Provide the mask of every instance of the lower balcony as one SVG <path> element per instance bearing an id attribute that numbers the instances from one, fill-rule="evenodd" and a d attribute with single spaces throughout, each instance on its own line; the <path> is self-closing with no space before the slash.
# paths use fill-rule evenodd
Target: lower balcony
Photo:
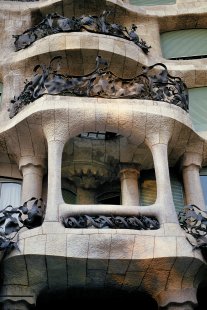
<path id="1" fill-rule="evenodd" d="M 118 297 L 123 292 L 127 298 L 144 298 L 146 306 L 150 304 L 151 309 L 156 309 L 164 307 L 169 310 L 173 303 L 178 303 L 181 309 L 187 309 L 186 305 L 190 304 L 191 310 L 197 305 L 197 287 L 203 282 L 206 275 L 206 264 L 199 250 L 194 250 L 187 240 L 184 231 L 176 224 L 169 224 L 163 225 L 157 230 L 149 230 L 143 231 L 123 229 L 69 229 L 56 222 L 46 222 L 41 226 L 32 230 L 22 231 L 19 236 L 19 251 L 15 250 L 3 260 L 2 273 L 1 302 L 7 305 L 24 304 L 27 309 L 42 309 L 43 305 L 47 308 L 50 304 L 50 299 L 57 303 L 58 297 L 64 296 L 63 300 L 67 300 L 65 292 L 74 299 L 87 298 L 94 300 L 100 300 L 113 292 Z"/>

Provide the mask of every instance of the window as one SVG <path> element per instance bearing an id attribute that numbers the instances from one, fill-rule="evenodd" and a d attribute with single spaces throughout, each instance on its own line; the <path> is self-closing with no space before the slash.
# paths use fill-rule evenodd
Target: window
<path id="1" fill-rule="evenodd" d="M 142 6 L 151 6 L 162 5 L 175 4 L 176 2 L 176 0 L 129 0 L 129 3 L 133 5 Z"/>
<path id="2" fill-rule="evenodd" d="M 207 129 L 207 121 L 206 123 L 207 117 L 207 107 L 206 103 L 207 93 L 207 87 L 201 87 L 199 88 L 195 88 L 189 89 L 189 111 L 194 128 L 197 131 L 206 131 Z"/>
<path id="3" fill-rule="evenodd" d="M 97 205 L 98 204 L 103 204 L 120 205 L 121 203 L 121 194 L 120 181 L 113 181 L 111 182 L 107 182 L 103 184 L 100 186 L 99 187 L 96 192 L 96 197 L 95 197 Z"/>
<path id="4" fill-rule="evenodd" d="M 10 205 L 13 207 L 19 207 L 21 204 L 21 185 L 20 181 L 15 181 L 11 179 L 5 179 L 1 178 L 0 181 L 0 210 L 1 210 Z"/>
<path id="5" fill-rule="evenodd" d="M 61 182 L 62 184 L 62 194 L 64 202 L 68 204 L 76 204 L 76 186 L 71 181 L 66 178 L 62 178 Z"/>
<path id="6" fill-rule="evenodd" d="M 120 192 L 110 192 L 108 193 L 104 193 L 104 194 L 99 196 L 97 199 L 97 203 L 100 204 L 107 204 L 116 205 L 120 205 Z"/>
<path id="7" fill-rule="evenodd" d="M 157 192 L 155 173 L 154 170 L 150 170 L 146 171 L 141 171 L 140 182 L 140 205 L 145 206 L 154 204 L 156 200 Z M 170 179 L 173 198 L 174 203 L 177 214 L 184 206 L 184 202 L 183 187 L 182 182 L 177 175 L 173 169 L 170 169 Z"/>
<path id="8" fill-rule="evenodd" d="M 182 181 L 179 176 L 174 169 L 170 169 L 170 179 L 172 192 L 173 198 L 174 203 L 177 214 L 178 213 L 182 210 L 185 204 L 184 199 L 184 194 L 183 185 Z"/>
<path id="9" fill-rule="evenodd" d="M 189 29 L 185 30 L 173 31 L 162 33 L 160 37 L 161 39 L 161 46 L 164 58 L 169 59 L 185 59 L 202 58 L 207 57 L 207 29 Z"/>
<path id="10" fill-rule="evenodd" d="M 205 167 L 201 169 L 200 174 L 201 184 L 203 192 L 204 197 L 205 205 L 207 205 L 207 167 Z"/>
<path id="11" fill-rule="evenodd" d="M 70 189 L 64 189 L 63 187 L 62 192 L 62 194 L 64 202 L 68 204 L 76 204 L 76 194 L 69 190 Z"/>
<path id="12" fill-rule="evenodd" d="M 145 206 L 149 205 L 154 204 L 156 200 L 157 192 L 156 181 L 155 174 L 154 170 L 150 170 L 146 171 L 141 171 L 140 182 L 140 205 Z"/>

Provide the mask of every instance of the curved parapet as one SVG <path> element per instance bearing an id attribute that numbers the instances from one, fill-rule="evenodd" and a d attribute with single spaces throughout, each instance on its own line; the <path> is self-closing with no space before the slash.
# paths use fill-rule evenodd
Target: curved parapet
<path id="1" fill-rule="evenodd" d="M 4 280 L 1 290 L 1 300 L 7 297 L 2 295 L 7 292 L 8 298 L 15 299 L 16 294 L 27 287 L 27 295 L 37 297 L 42 290 L 47 288 L 63 290 L 75 287 L 84 288 L 120 288 L 131 291 L 138 290 L 145 291 L 158 300 L 172 290 L 176 289 L 183 290 L 196 288 L 203 279 L 205 268 L 205 264 L 199 252 L 194 252 L 181 231 L 169 231 L 170 227 L 158 231 L 154 234 L 142 232 L 128 231 L 117 230 L 117 232 L 91 229 L 78 232 L 65 228 L 59 224 L 53 227 L 51 225 L 21 233 L 19 245 L 21 252 L 15 252 L 4 260 L 3 276 Z M 54 234 L 54 229 L 59 232 Z"/>
<path id="2" fill-rule="evenodd" d="M 50 62 L 48 66 L 44 64 L 35 66 L 33 71 L 34 75 L 31 80 L 25 83 L 25 87 L 19 96 L 15 96 L 11 103 L 9 110 L 10 112 L 10 118 L 12 118 L 27 105 L 46 94 L 53 95 L 73 95 L 85 97 L 100 97 L 110 99 L 118 99 L 123 98 L 134 99 L 156 100 L 166 102 L 181 107 L 183 110 L 188 111 L 188 92 L 186 86 L 179 77 L 174 77 L 169 74 L 165 65 L 161 63 L 154 64 L 153 66 L 147 67 L 143 67 L 143 70 L 140 75 L 130 79 L 122 79 L 115 75 L 110 71 L 108 71 L 108 63 L 98 55 L 96 58 L 96 63 L 95 68 L 92 72 L 82 76 L 73 76 L 65 74 L 61 74 L 58 70 L 59 66 L 59 61 L 63 58 L 60 56 L 55 56 Z"/>

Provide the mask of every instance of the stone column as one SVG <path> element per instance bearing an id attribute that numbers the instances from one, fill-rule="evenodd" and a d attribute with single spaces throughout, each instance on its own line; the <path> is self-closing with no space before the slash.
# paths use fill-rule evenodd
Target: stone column
<path id="1" fill-rule="evenodd" d="M 22 173 L 23 177 L 22 190 L 22 199 L 21 197 L 22 203 L 23 203 L 33 197 L 38 198 L 42 198 L 42 182 L 44 171 L 44 159 L 40 158 L 30 157 L 21 157 L 19 163 L 19 168 Z"/>
<path id="2" fill-rule="evenodd" d="M 200 154 L 196 153 L 189 152 L 184 154 L 183 160 L 182 162 L 183 176 L 184 190 L 185 188 L 186 203 L 189 204 L 194 204 L 206 212 L 206 208 L 201 183 L 199 172 L 201 167 L 202 160 L 202 156 Z"/>
<path id="3" fill-rule="evenodd" d="M 2 305 L 2 310 L 27 310 L 32 309 L 30 305 L 24 301 L 10 302 L 12 301 L 5 301 Z"/>
<path id="4" fill-rule="evenodd" d="M 138 166 L 131 164 L 121 164 L 120 167 L 120 173 L 121 189 L 122 205 L 138 206 L 139 204 L 139 199 L 138 182 L 138 178 L 140 174 L 140 172 Z"/>
<path id="5" fill-rule="evenodd" d="M 47 204 L 46 213 L 45 217 L 45 221 L 58 221 L 58 205 L 63 202 L 61 187 L 61 171 L 62 157 L 62 153 L 64 145 L 64 142 L 59 140 L 50 140 L 52 141 L 48 141 L 48 183 Z"/>
<path id="6" fill-rule="evenodd" d="M 177 223 L 178 221 L 173 200 L 169 171 L 168 160 L 168 145 L 163 143 L 156 143 L 158 144 L 149 145 L 153 157 L 157 188 L 157 195 L 156 204 L 159 204 L 161 209 L 160 210 L 161 218 L 162 218 L 164 222 L 172 222 Z"/>
<path id="7" fill-rule="evenodd" d="M 194 310 L 197 305 L 197 289 L 195 288 L 188 288 L 184 289 L 174 289 L 168 290 L 161 292 L 159 296 L 156 299 L 158 303 L 159 307 L 159 309 L 168 310 Z"/>

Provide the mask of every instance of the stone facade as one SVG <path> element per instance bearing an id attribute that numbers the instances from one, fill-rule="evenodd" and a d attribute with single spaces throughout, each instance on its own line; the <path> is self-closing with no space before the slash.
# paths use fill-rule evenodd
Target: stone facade
<path id="1" fill-rule="evenodd" d="M 141 99 L 115 99 L 52 95 L 46 94 L 23 108 L 17 115 L 10 119 L 8 111 L 11 99 L 21 93 L 25 79 L 30 79 L 35 65 L 44 63 L 48 65 L 50 60 L 57 55 L 62 56 L 62 72 L 72 75 L 85 75 L 93 71 L 97 54 L 108 60 L 110 70 L 120 78 L 129 79 L 139 74 L 143 66 L 150 66 L 156 63 L 166 64 L 171 75 L 181 77 L 188 88 L 207 85 L 207 59 L 173 61 L 163 59 L 160 42 L 160 32 L 179 29 L 198 28 L 207 28 L 207 1 L 180 0 L 174 5 L 151 7 L 131 6 L 127 0 L 90 1 L 40 0 L 33 2 L 0 1 L 0 44 L 1 48 L 0 65 L 0 81 L 3 85 L 3 91 L 0 118 L 0 177 L 22 179 L 22 202 L 33 197 L 45 199 L 47 204 L 43 225 L 33 229 L 19 231 L 19 250 L 13 250 L 2 262 L 2 281 L 0 297 L 4 309 L 27 309 L 34 308 L 39 295 L 46 289 L 52 292 L 58 290 L 107 288 L 149 293 L 161 309 L 194 309 L 197 305 L 197 287 L 204 282 L 206 275 L 206 262 L 199 250 L 194 250 L 187 240 L 185 233 L 180 227 L 174 205 L 170 181 L 169 168 L 179 165 L 182 172 L 186 204 L 195 204 L 205 211 L 205 205 L 199 177 L 199 169 L 207 164 L 207 142 L 205 133 L 200 134 L 194 131 L 189 113 L 177 106 L 165 102 Z M 13 35 L 20 34 L 40 22 L 42 17 L 52 12 L 69 17 L 85 15 L 98 15 L 106 8 L 113 11 L 112 22 L 130 27 L 132 23 L 137 24 L 139 36 L 152 46 L 148 56 L 134 43 L 118 37 L 84 31 L 84 32 L 57 33 L 38 40 L 27 48 L 15 52 Z M 155 216 L 159 221 L 161 227 L 157 230 L 103 229 L 89 228 L 85 229 L 65 228 L 60 220 L 64 217 L 82 214 L 94 215 Z M 154 205 L 140 206 L 138 180 L 144 170 L 155 169 L 157 192 L 157 197 Z M 120 182 L 121 205 L 105 204 L 97 203 L 97 188 L 113 181 Z M 76 188 L 77 204 L 68 204 L 63 201 L 62 189 L 63 176 Z M 102 140 L 85 139 L 79 135 L 89 132 L 93 133 L 112 132 L 117 134 L 116 139 Z"/>

